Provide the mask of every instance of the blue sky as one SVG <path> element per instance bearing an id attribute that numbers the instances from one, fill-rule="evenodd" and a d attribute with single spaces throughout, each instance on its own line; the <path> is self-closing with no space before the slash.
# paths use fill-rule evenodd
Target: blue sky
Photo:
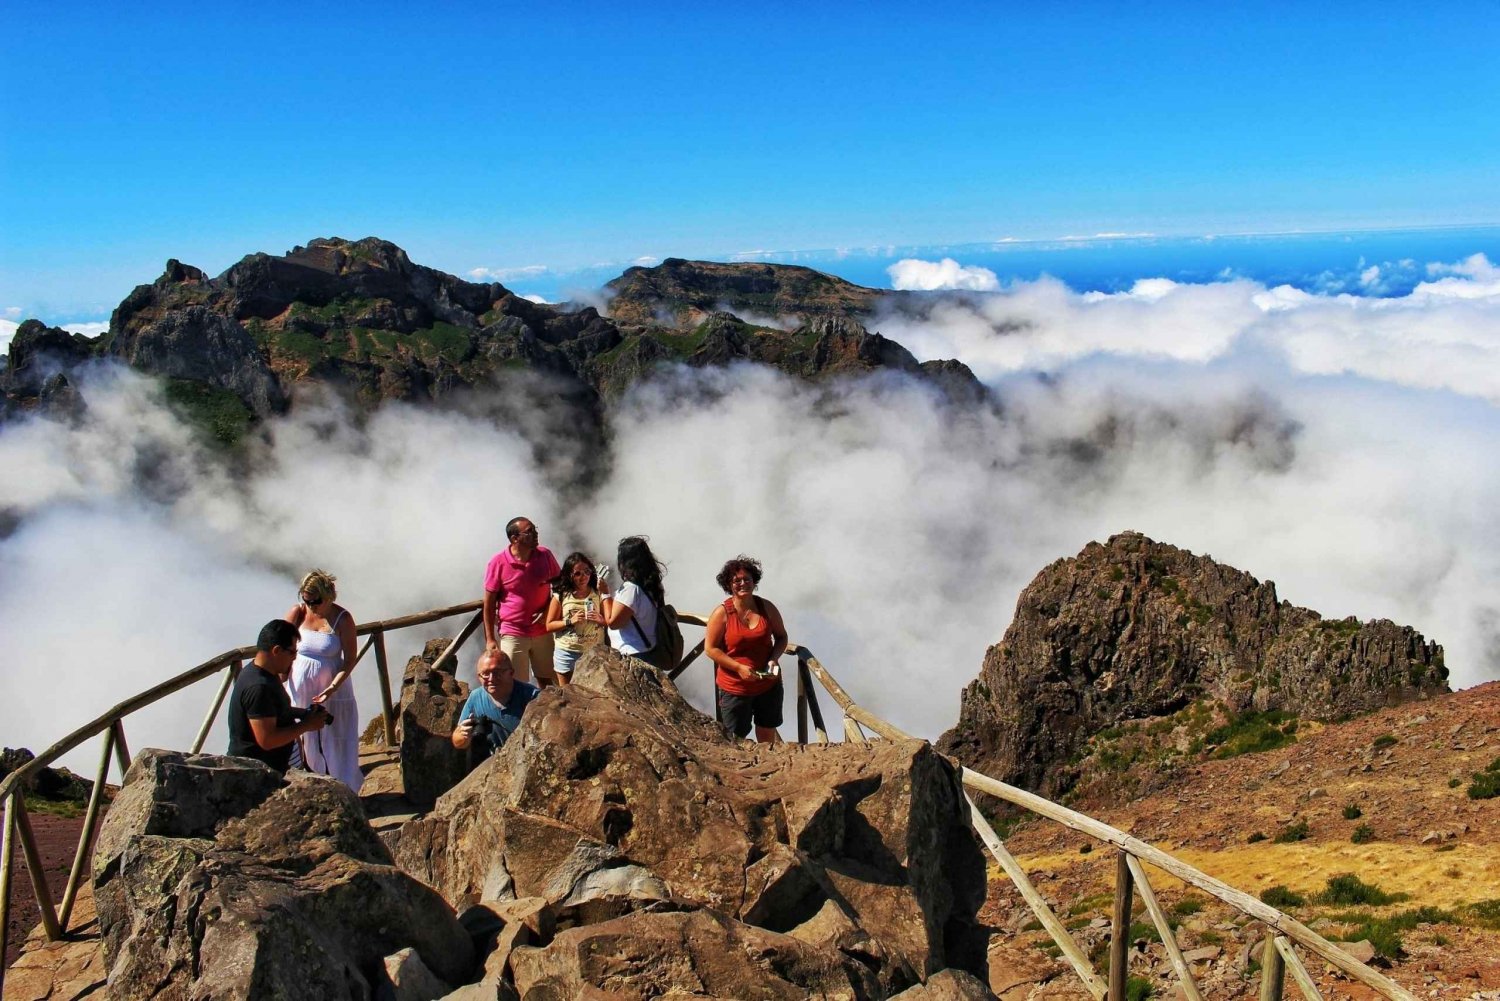
<path id="1" fill-rule="evenodd" d="M 549 4 L 543 8 L 453 3 L 170 8 L 3 2 L 0 19 L 7 54 L 0 112 L 0 309 L 57 322 L 102 318 L 135 283 L 152 280 L 171 256 L 217 272 L 250 251 L 282 252 L 315 236 L 381 236 L 403 245 L 416 260 L 458 273 L 542 265 L 561 270 L 646 256 L 726 256 L 753 250 L 937 244 L 1103 233 L 1191 234 L 1500 223 L 1500 103 L 1491 100 L 1494 4 L 1336 4 L 1313 19 L 1289 5 L 1073 4 L 1050 10 L 1007 4 Z"/>

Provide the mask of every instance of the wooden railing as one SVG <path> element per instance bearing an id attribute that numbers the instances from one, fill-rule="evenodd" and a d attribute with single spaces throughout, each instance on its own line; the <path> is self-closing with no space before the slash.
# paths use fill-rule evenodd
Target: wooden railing
<path id="1" fill-rule="evenodd" d="M 1409 992 L 1286 914 L 1148 844 L 1098 820 L 964 767 L 961 780 L 967 788 L 995 797 L 1116 847 L 1116 871 L 1107 980 L 1101 976 L 970 797 L 971 823 L 1095 1001 L 1125 1001 L 1133 898 L 1139 892 L 1188 1001 L 1200 1001 L 1202 997 L 1147 877 L 1145 864 L 1150 864 L 1265 924 L 1268 930 L 1261 956 L 1260 1001 L 1280 1001 L 1287 971 L 1293 975 L 1306 1001 L 1321 1001 L 1321 995 L 1296 950 L 1298 946 L 1393 1001 L 1416 1001 Z M 798 740 L 805 743 L 810 714 L 820 743 L 828 740 L 815 692 L 820 685 L 842 710 L 846 739 L 867 741 L 862 726 L 887 739 L 912 739 L 900 729 L 857 705 L 806 647 L 793 647 L 788 650 L 797 657 Z"/>
<path id="2" fill-rule="evenodd" d="M 55 942 L 69 932 L 74 904 L 89 863 L 112 761 L 116 764 L 122 781 L 131 759 L 126 742 L 125 722 L 128 717 L 170 695 L 223 673 L 223 677 L 190 749 L 194 754 L 202 750 L 240 668 L 256 654 L 254 645 L 230 650 L 120 703 L 69 734 L 0 781 L 0 801 L 4 806 L 4 820 L 0 835 L 0 957 L 7 947 L 11 871 L 16 842 L 20 843 L 46 935 Z M 104 737 L 98 766 L 73 861 L 60 905 L 55 905 L 44 874 L 25 805 L 24 786 L 33 775 L 100 734 Z M 471 602 L 359 625 L 356 634 L 369 637 L 357 653 L 356 664 L 374 648 L 381 696 L 384 739 L 388 746 L 395 744 L 394 709 L 385 642 L 385 633 L 431 623 L 466 613 L 474 613 L 438 659 L 439 664 L 451 659 L 482 623 L 481 602 Z M 4 968 L 0 965 L 0 990 L 4 983 Z"/>
<path id="3" fill-rule="evenodd" d="M 1114 846 L 1117 852 L 1109 969 L 1103 978 L 969 796 L 970 822 L 1095 1001 L 1126 1001 L 1133 896 L 1140 894 L 1188 1001 L 1201 1001 L 1201 995 L 1146 875 L 1148 863 L 1224 902 L 1266 925 L 1269 931 L 1262 950 L 1260 1001 L 1280 1001 L 1286 973 L 1290 972 L 1307 1001 L 1321 1001 L 1321 996 L 1295 948 L 1302 948 L 1393 1001 L 1416 1001 L 1412 994 L 1287 915 L 1152 846 L 1098 820 L 964 767 L 962 784 Z M 127 716 L 175 692 L 224 672 L 224 676 L 191 749 L 200 752 L 240 667 L 255 654 L 252 646 L 227 652 L 123 702 L 58 742 L 0 782 L 0 802 L 4 803 L 3 843 L 0 847 L 0 955 L 4 951 L 11 865 L 16 841 L 20 841 L 47 936 L 54 941 L 65 935 L 95 835 L 111 761 L 117 762 L 122 778 L 130 763 L 123 725 Z M 100 762 L 61 906 L 54 908 L 26 813 L 23 791 L 27 778 L 100 733 L 105 735 Z M 807 648 L 793 644 L 786 651 L 796 658 L 796 723 L 798 743 L 831 743 L 817 691 L 821 686 L 841 711 L 845 741 L 867 743 L 871 735 L 895 741 L 915 738 L 858 705 Z M 474 613 L 434 664 L 448 662 L 481 625 L 480 601 L 364 624 L 356 632 L 370 637 L 360 649 L 356 663 L 373 647 L 382 699 L 383 736 L 388 746 L 395 745 L 394 713 L 384 637 L 387 632 L 430 623 L 465 613 Z M 704 642 L 700 640 L 668 675 L 675 680 L 703 654 Z M 706 617 L 679 612 L 679 622 L 704 627 Z"/>

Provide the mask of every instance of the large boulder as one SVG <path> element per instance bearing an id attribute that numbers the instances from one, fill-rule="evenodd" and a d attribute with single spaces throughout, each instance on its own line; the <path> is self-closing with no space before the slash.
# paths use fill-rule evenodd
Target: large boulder
<path id="1" fill-rule="evenodd" d="M 400 764 L 405 796 L 420 810 L 430 809 L 439 797 L 463 778 L 467 770 L 468 752 L 454 748 L 451 738 L 470 687 L 456 679 L 452 659 L 443 668 L 433 666 L 452 640 L 439 638 L 429 641 L 420 656 L 409 659 L 402 681 L 398 713 Z"/>
<path id="2" fill-rule="evenodd" d="M 714 722 L 691 707 L 657 670 L 603 648 L 581 660 L 571 687 L 545 690 L 502 750 L 439 800 L 433 812 L 404 826 L 394 843 L 398 863 L 460 906 L 482 899 L 541 897 L 561 913 L 610 918 L 639 909 L 713 910 L 717 919 L 742 922 L 869 965 L 886 992 L 909 986 L 948 965 L 984 973 L 984 935 L 975 918 L 984 896 L 985 870 L 954 766 L 921 740 L 817 747 L 755 745 L 732 740 Z"/>
<path id="3" fill-rule="evenodd" d="M 94 860 L 95 893 L 112 998 L 368 998 L 385 981 L 384 958 L 409 946 L 436 975 L 453 984 L 466 981 L 475 967 L 473 944 L 451 909 L 437 894 L 397 869 L 365 819 L 358 798 L 340 782 L 298 771 L 285 777 L 255 760 L 147 749 L 135 760 L 100 832 Z"/>
<path id="4" fill-rule="evenodd" d="M 1411 629 L 1388 621 L 1329 620 L 1278 598 L 1274 583 L 1136 533 L 1122 533 L 1044 568 L 1020 595 L 1014 617 L 1001 642 L 987 651 L 980 676 L 963 691 L 959 723 L 939 740 L 938 747 L 974 769 L 1054 798 L 1073 787 L 1090 738 L 1125 721 L 1166 717 L 1192 709 L 1207 731 L 1217 714 L 1277 710 L 1303 718 L 1333 720 L 1448 690 L 1442 648 Z M 1203 744 L 1202 734 L 1169 720 L 1160 725 L 1162 750 Z M 1160 774 L 1164 753 L 1136 753 L 1147 770 Z M 1113 788 L 1144 790 L 1114 774 Z"/>
<path id="5" fill-rule="evenodd" d="M 521 999 L 653 999 L 661 996 L 799 1001 L 810 998 L 851 1001 L 884 996 L 868 967 L 835 951 L 815 948 L 790 936 L 767 931 L 704 909 L 690 912 L 640 913 L 562 932 L 545 947 L 520 947 L 510 957 L 515 987 Z"/>

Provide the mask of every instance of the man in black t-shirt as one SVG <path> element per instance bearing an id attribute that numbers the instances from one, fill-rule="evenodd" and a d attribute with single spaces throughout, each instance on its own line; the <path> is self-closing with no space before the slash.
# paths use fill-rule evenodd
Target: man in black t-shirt
<path id="1" fill-rule="evenodd" d="M 322 729 L 332 718 L 321 704 L 308 710 L 294 709 L 283 685 L 295 659 L 300 633 L 290 622 L 278 619 L 267 623 L 260 632 L 254 661 L 241 670 L 234 686 L 229 708 L 229 755 L 259 759 L 283 773 L 289 766 L 293 743 L 301 734 Z"/>

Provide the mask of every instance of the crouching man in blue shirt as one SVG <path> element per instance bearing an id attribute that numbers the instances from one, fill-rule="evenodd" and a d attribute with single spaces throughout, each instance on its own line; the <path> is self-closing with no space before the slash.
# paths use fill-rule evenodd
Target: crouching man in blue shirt
<path id="1" fill-rule="evenodd" d="M 515 680 L 513 667 L 507 655 L 495 646 L 481 654 L 477 666 L 479 685 L 469 695 L 461 711 L 459 724 L 452 733 L 451 742 L 456 748 L 469 750 L 469 766 L 471 770 L 498 750 L 519 725 L 526 708 L 538 694 L 538 689 L 529 683 Z"/>

